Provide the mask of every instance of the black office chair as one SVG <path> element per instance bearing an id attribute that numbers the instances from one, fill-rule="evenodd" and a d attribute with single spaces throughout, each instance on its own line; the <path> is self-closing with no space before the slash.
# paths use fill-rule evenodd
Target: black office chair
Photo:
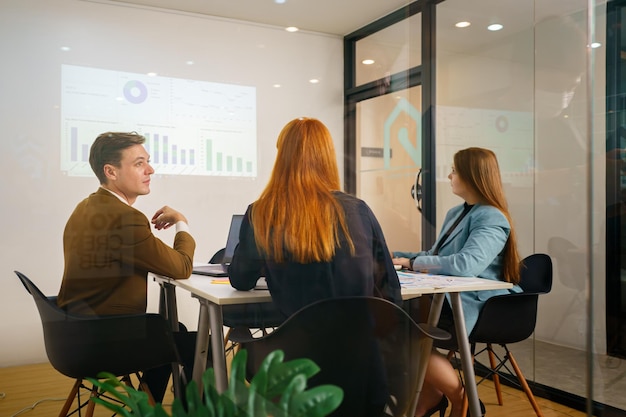
<path id="1" fill-rule="evenodd" d="M 102 395 L 94 385 L 90 388 L 85 385 L 87 377 L 96 378 L 99 373 L 105 371 L 120 377 L 127 385 L 132 385 L 131 375 L 135 375 L 139 382 L 139 389 L 144 390 L 152 400 L 149 389 L 141 380 L 141 371 L 168 364 L 180 363 L 178 353 L 169 326 L 160 314 L 149 314 L 114 316 L 87 316 L 70 314 L 57 306 L 55 297 L 46 297 L 30 279 L 18 271 L 14 271 L 35 302 L 42 322 L 45 347 L 48 358 L 53 367 L 65 376 L 76 380 L 60 412 L 59 417 L 72 415 L 77 412 L 80 416 L 82 408 L 86 406 L 86 416 L 91 417 L 94 411 L 95 403 L 89 399 L 81 400 L 81 390 L 90 390 L 90 397 Z M 77 398 L 76 410 L 69 411 Z"/>
<path id="2" fill-rule="evenodd" d="M 273 303 L 260 303 L 258 304 L 232 305 L 226 305 L 222 307 L 224 325 L 230 329 L 226 332 L 224 344 L 228 353 L 234 353 L 238 348 L 242 342 L 249 340 L 257 334 L 264 335 L 281 324 L 286 318 L 277 308 Z M 222 263 L 225 251 L 225 247 L 215 253 L 208 262 L 213 264 Z"/>
<path id="3" fill-rule="evenodd" d="M 222 263 L 224 256 L 225 252 L 225 248 L 221 248 L 223 249 L 218 250 L 211 258 L 209 261 L 210 264 L 215 264 Z"/>
<path id="4" fill-rule="evenodd" d="M 527 257 L 522 261 L 520 286 L 525 292 L 521 293 L 501 295 L 489 298 L 481 310 L 476 324 L 469 337 L 472 353 L 474 357 L 484 352 L 488 354 L 490 365 L 486 366 L 477 361 L 476 365 L 486 369 L 487 373 L 479 382 L 491 377 L 494 383 L 499 405 L 503 405 L 500 383 L 500 377 L 514 383 L 512 377 L 513 373 L 507 366 L 507 362 L 511 365 L 517 378 L 517 383 L 525 393 L 538 417 L 544 417 L 528 384 L 512 353 L 506 345 L 526 340 L 534 332 L 537 318 L 538 296 L 551 292 L 553 267 L 551 258 L 547 254 L 537 253 Z M 500 355 L 493 350 L 493 345 L 499 345 L 504 351 L 504 355 Z M 482 350 L 476 351 L 476 344 L 486 344 Z M 503 368 L 509 373 L 502 373 Z"/>
<path id="5" fill-rule="evenodd" d="M 310 358 L 321 368 L 320 372 L 309 380 L 310 387 L 322 384 L 334 384 L 344 389 L 344 399 L 341 405 L 331 416 L 359 417 L 364 416 L 405 416 L 409 414 L 417 390 L 418 352 L 420 341 L 427 340 L 425 336 L 443 340 L 451 337 L 446 331 L 423 324 L 416 324 L 403 309 L 388 301 L 372 297 L 349 297 L 323 300 L 312 304 L 298 311 L 272 332 L 265 336 L 243 344 L 243 348 L 248 351 L 248 375 L 254 375 L 268 353 L 276 349 L 282 349 L 285 353 L 285 359 Z"/>

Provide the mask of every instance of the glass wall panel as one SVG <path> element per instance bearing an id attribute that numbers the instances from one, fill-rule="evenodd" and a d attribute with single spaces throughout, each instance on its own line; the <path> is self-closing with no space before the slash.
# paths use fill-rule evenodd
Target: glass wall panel
<path id="1" fill-rule="evenodd" d="M 585 2 L 579 2 L 577 10 L 563 10 L 544 18 L 540 17 L 544 7 L 537 3 L 539 16 L 536 20 L 534 33 L 536 46 L 535 77 L 535 110 L 537 151 L 536 200 L 537 223 L 535 241 L 537 247 L 547 251 L 553 257 L 554 265 L 553 292 L 544 297 L 536 337 L 536 353 L 537 357 L 536 380 L 575 395 L 587 396 L 586 338 L 588 322 L 587 298 L 589 221 L 588 188 L 588 157 L 586 67 L 586 24 Z"/>
<path id="2" fill-rule="evenodd" d="M 450 192 L 447 178 L 455 151 L 472 146 L 478 146 L 492 149 L 498 157 L 507 196 L 518 233 L 518 238 L 523 257 L 533 252 L 533 181 L 534 177 L 533 66 L 533 4 L 522 5 L 514 0 L 501 1 L 494 3 L 481 0 L 447 0 L 437 7 L 436 161 L 437 189 L 437 218 L 440 223 L 446 212 L 454 205 L 461 203 L 461 199 Z M 504 26 L 499 31 L 490 31 L 487 26 L 498 23 Z"/>
<path id="3" fill-rule="evenodd" d="M 421 65 L 421 14 L 419 13 L 410 17 L 362 39 L 356 43 L 356 86 L 377 80 L 387 78 L 391 75 Z"/>
<path id="4" fill-rule="evenodd" d="M 538 391 L 554 400 L 583 404 L 588 396 L 595 415 L 612 415 L 626 409 L 624 362 L 626 317 L 626 294 L 621 265 L 623 210 L 622 183 L 624 159 L 623 88 L 626 36 L 623 32 L 626 0 L 609 1 L 619 17 L 607 23 L 607 3 L 581 0 L 520 2 L 512 0 L 445 0 L 436 6 L 436 44 L 435 132 L 436 228 L 439 232 L 446 211 L 463 201 L 450 192 L 448 176 L 455 151 L 475 145 L 491 149 L 497 154 L 522 258 L 536 252 L 549 253 L 554 265 L 552 292 L 539 298 L 539 313 L 534 337 L 510 347 L 526 377 Z M 423 145 L 418 129 L 414 132 L 412 111 L 421 114 L 421 88 L 416 87 L 399 94 L 387 94 L 358 103 L 356 112 L 357 194 L 371 205 L 382 224 L 391 248 L 423 249 L 419 243 L 422 219 L 412 203 L 409 191 L 420 163 Z M 404 46 L 402 37 L 416 39 L 422 24 L 414 17 L 360 41 L 357 45 L 357 85 L 379 80 L 397 72 L 419 66 L 419 53 L 402 51 L 418 51 L 418 42 Z M 361 64 L 371 51 L 385 52 L 379 66 Z M 618 259 L 616 272 L 605 267 L 613 252 Z M 389 115 L 401 113 L 396 125 L 389 131 Z M 607 50 L 607 32 L 615 45 Z M 414 150 L 402 143 L 416 143 Z"/>
<path id="5" fill-rule="evenodd" d="M 621 301 L 624 297 L 620 291 L 613 292 L 606 284 L 613 279 L 621 282 L 621 270 L 612 278 L 607 274 L 606 263 L 610 256 L 606 247 L 608 217 L 610 213 L 606 196 L 607 178 L 610 178 L 608 161 L 614 158 L 614 154 L 608 146 L 609 138 L 607 131 L 607 62 L 617 59 L 624 60 L 623 52 L 608 52 L 607 47 L 607 35 L 611 30 L 607 25 L 607 1 L 590 1 L 594 8 L 585 11 L 591 31 L 585 44 L 589 57 L 585 74 L 589 96 L 587 101 L 588 123 L 586 127 L 589 133 L 588 147 L 590 151 L 587 157 L 589 189 L 588 196 L 590 215 L 586 223 L 590 224 L 588 241 L 586 246 L 590 267 L 587 288 L 592 291 L 588 296 L 591 300 L 587 317 L 591 322 L 586 332 L 587 340 L 586 348 L 588 355 L 592 385 L 590 391 L 592 400 L 608 406 L 607 410 L 598 415 L 612 415 L 611 409 L 626 410 L 626 400 L 623 395 L 626 385 L 626 380 L 623 369 L 626 365 L 623 354 L 620 358 L 607 353 L 610 344 L 614 352 L 620 338 L 607 338 L 608 315 L 607 298 L 614 297 Z M 620 325 L 625 329 L 623 321 Z"/>
<path id="6" fill-rule="evenodd" d="M 452 194 L 447 176 L 450 171 L 454 153 L 461 149 L 474 146 L 488 148 L 495 152 L 499 162 L 506 195 L 517 234 L 520 256 L 525 257 L 535 252 L 546 252 L 545 243 L 541 246 L 536 244 L 535 208 L 536 155 L 534 105 L 534 8 L 532 2 L 520 2 L 513 0 L 490 2 L 483 0 L 448 0 L 437 6 L 437 26 L 436 143 L 437 205 L 437 230 L 441 230 L 441 222 L 450 208 L 464 201 Z M 528 381 L 537 379 L 535 363 L 535 348 L 540 349 L 532 340 L 509 346 Z M 489 358 L 483 352 L 475 359 L 484 364 L 489 364 Z M 545 301 L 540 298 L 540 313 L 545 314 Z M 490 25 L 500 24 L 499 30 L 490 30 Z M 542 323 L 540 319 L 536 328 L 539 334 Z M 528 405 L 529 415 L 533 412 Z"/>
<path id="7" fill-rule="evenodd" d="M 539 315 L 534 338 L 512 347 L 527 379 L 583 398 L 589 396 L 588 377 L 593 378 L 593 399 L 620 409 L 626 408 L 623 397 L 615 394 L 623 391 L 620 359 L 606 355 L 605 274 L 604 266 L 606 215 L 605 200 L 605 49 L 605 8 L 593 9 L 594 40 L 598 43 L 589 48 L 587 3 L 583 1 L 522 3 L 511 1 L 489 2 L 482 0 L 446 0 L 437 8 L 437 163 L 438 195 L 449 194 L 445 177 L 454 151 L 466 146 L 483 146 L 494 150 L 499 159 L 522 256 L 535 252 L 547 252 L 554 261 L 554 279 L 552 292 L 539 298 Z M 438 222 L 455 200 L 436 205 Z M 487 24 L 502 24 L 499 31 L 487 31 Z M 459 21 L 470 22 L 463 29 L 455 26 Z"/>

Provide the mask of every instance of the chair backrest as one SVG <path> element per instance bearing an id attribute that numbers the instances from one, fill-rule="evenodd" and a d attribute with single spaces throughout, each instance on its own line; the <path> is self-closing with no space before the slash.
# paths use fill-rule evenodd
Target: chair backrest
<path id="1" fill-rule="evenodd" d="M 537 253 L 527 256 L 522 262 L 520 273 L 521 277 L 520 287 L 527 293 L 547 294 L 551 291 L 553 276 L 553 267 L 551 258 L 547 254 L 541 253 Z"/>
<path id="2" fill-rule="evenodd" d="M 476 324 L 469 337 L 471 343 L 509 344 L 518 342 L 526 339 L 532 335 L 536 326 L 538 299 L 539 295 L 550 292 L 552 284 L 552 262 L 549 256 L 538 252 L 527 257 L 522 261 L 520 286 L 524 293 L 500 295 L 490 298 L 486 301 L 481 310 Z"/>
<path id="3" fill-rule="evenodd" d="M 344 389 L 344 399 L 341 405 L 332 415 L 355 417 L 371 415 L 373 410 L 383 410 L 386 406 L 389 415 L 402 416 L 407 414 L 416 390 L 417 373 L 419 365 L 416 353 L 419 343 L 425 340 L 422 328 L 412 320 L 404 310 L 394 304 L 380 298 L 368 297 L 347 297 L 320 301 L 301 309 L 270 334 L 243 345 L 248 351 L 248 373 L 254 375 L 267 354 L 276 349 L 282 349 L 285 353 L 285 360 L 305 357 L 311 359 L 321 368 L 320 372 L 309 380 L 311 386 L 322 384 L 334 384 Z"/>
<path id="4" fill-rule="evenodd" d="M 535 328 L 537 316 L 538 293 L 519 293 L 495 296 L 488 299 L 481 309 L 476 324 L 469 337 L 470 343 L 481 343 L 506 344 L 519 342 L 531 336 Z"/>
<path id="5" fill-rule="evenodd" d="M 214 254 L 209 261 L 210 264 L 217 264 L 222 263 L 224 256 L 225 252 L 225 248 L 221 248 L 216 252 Z"/>
<path id="6" fill-rule="evenodd" d="M 117 316 L 86 316 L 69 314 L 56 305 L 56 297 L 46 297 L 33 282 L 22 273 L 15 271 L 21 282 L 34 299 L 42 322 L 46 352 L 51 364 L 56 370 L 69 377 L 74 378 L 96 377 L 98 373 L 105 371 L 117 375 L 124 375 L 179 361 L 178 353 L 174 343 L 172 334 L 164 318 L 157 314 L 148 314 Z"/>

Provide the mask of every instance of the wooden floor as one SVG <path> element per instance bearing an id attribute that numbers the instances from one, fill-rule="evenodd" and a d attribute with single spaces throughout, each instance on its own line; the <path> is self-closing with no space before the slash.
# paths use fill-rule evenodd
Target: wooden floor
<path id="1" fill-rule="evenodd" d="M 63 403 L 73 384 L 72 380 L 56 372 L 49 363 L 16 367 L 0 368 L 0 399 L 0 417 L 14 417 L 18 416 L 33 417 L 54 417 L 58 415 Z M 486 417 L 526 417 L 535 415 L 524 393 L 508 387 L 504 387 L 503 399 L 504 405 L 498 406 L 493 385 L 489 380 L 479 385 L 479 396 L 486 406 Z M 560 417 L 569 416 L 582 417 L 587 414 L 537 397 L 537 400 L 545 417 Z M 111 412 L 101 407 L 96 407 L 95 417 L 111 416 Z M 171 403 L 173 397 L 169 393 L 164 400 L 164 404 Z"/>

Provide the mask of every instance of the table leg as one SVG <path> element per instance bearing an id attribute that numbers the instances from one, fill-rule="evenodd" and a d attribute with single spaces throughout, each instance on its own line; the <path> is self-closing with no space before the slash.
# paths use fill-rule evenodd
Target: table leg
<path id="1" fill-rule="evenodd" d="M 209 303 L 209 314 L 211 334 L 211 342 L 213 365 L 215 373 L 217 391 L 221 393 L 227 389 L 228 385 L 228 380 L 226 362 L 224 337 L 223 324 L 223 315 L 222 306 L 213 303 Z"/>
<path id="2" fill-rule="evenodd" d="M 176 290 L 175 286 L 167 282 L 160 282 L 160 289 L 159 312 L 163 317 L 164 316 L 173 332 L 179 331 L 179 324 L 177 310 Z M 172 379 L 175 397 L 180 399 L 183 388 L 181 385 L 180 372 L 181 374 L 180 364 L 176 363 L 172 363 Z"/>
<path id="3" fill-rule="evenodd" d="M 432 349 L 433 341 L 431 338 L 421 334 L 419 345 L 419 362 L 417 381 L 417 391 L 414 398 L 411 410 L 410 416 L 414 416 L 419 398 L 422 389 L 428 363 Z M 444 294 L 435 294 L 431 303 L 428 320 L 428 324 L 432 326 L 437 326 L 443 304 Z"/>
<path id="4" fill-rule="evenodd" d="M 208 307 L 209 301 L 198 298 L 200 304 L 199 308 L 198 331 L 196 342 L 193 373 L 192 379 L 196 383 L 200 393 L 202 393 L 202 376 L 206 368 L 209 338 L 209 311 Z"/>
<path id="5" fill-rule="evenodd" d="M 471 354 L 469 342 L 466 330 L 464 316 L 462 308 L 460 293 L 450 293 L 451 300 L 456 333 L 462 369 L 465 382 L 465 389 L 469 404 L 470 417 L 481 417 L 480 407 L 474 372 L 473 359 Z"/>

